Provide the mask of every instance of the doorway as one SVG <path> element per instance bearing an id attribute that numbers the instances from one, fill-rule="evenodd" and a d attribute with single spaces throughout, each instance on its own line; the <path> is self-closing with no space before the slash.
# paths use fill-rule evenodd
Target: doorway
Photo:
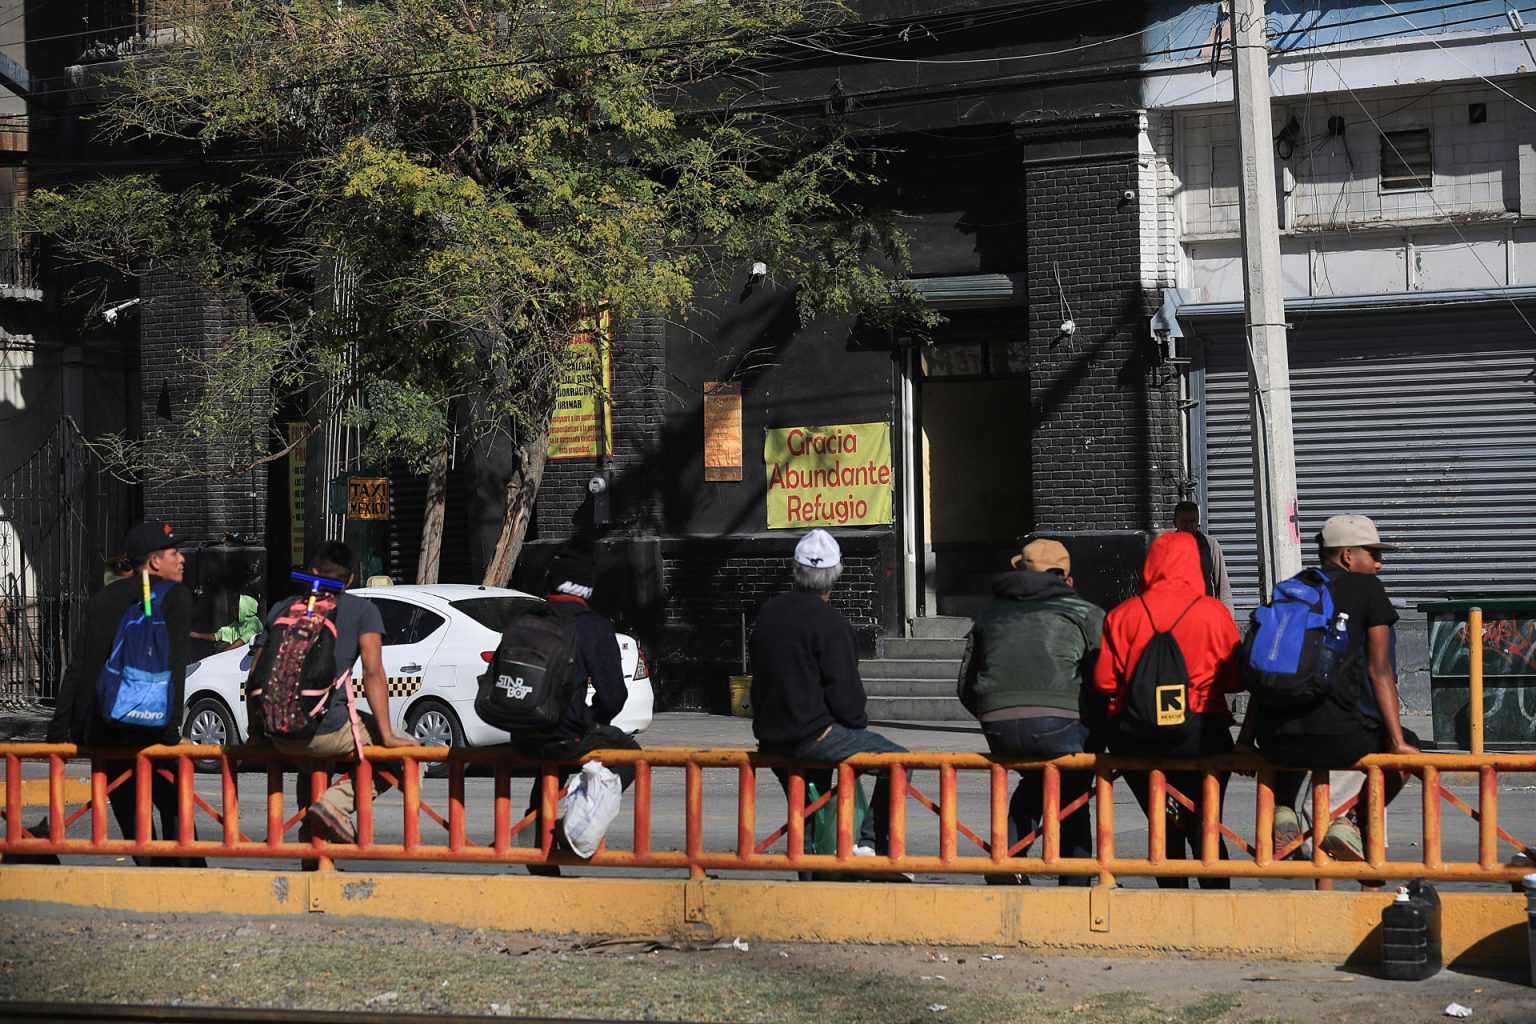
<path id="1" fill-rule="evenodd" d="M 1026 333 L 1021 309 L 954 312 L 921 350 L 917 411 L 921 489 L 922 615 L 973 616 L 990 597 L 991 577 L 1006 568 L 1018 538 L 1032 530 L 1030 454 L 1030 409 Z"/>

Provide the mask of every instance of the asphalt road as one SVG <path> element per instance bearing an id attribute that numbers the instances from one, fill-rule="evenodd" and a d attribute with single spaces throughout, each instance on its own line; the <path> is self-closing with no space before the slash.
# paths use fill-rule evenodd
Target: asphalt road
<path id="1" fill-rule="evenodd" d="M 646 747 L 752 748 L 750 721 L 696 713 L 660 714 L 651 729 L 640 737 Z M 736 840 L 736 771 L 725 769 L 704 772 L 704 846 L 709 850 L 733 851 Z M 652 849 L 677 850 L 684 848 L 684 770 L 657 768 L 653 770 Z M 913 750 L 985 751 L 985 744 L 977 727 L 965 723 L 921 724 L 877 723 L 872 727 Z M 1499 824 L 1518 838 L 1536 845 L 1536 776 L 1504 778 L 1499 795 Z M 1389 859 L 1418 859 L 1421 830 L 1421 792 L 1415 780 L 1388 810 Z M 1443 856 L 1446 861 L 1476 860 L 1477 822 L 1443 804 Z M 1146 849 L 1146 820 L 1122 783 L 1116 786 L 1116 849 L 1124 852 Z M 470 839 L 489 841 L 494 779 L 472 776 L 464 781 Z M 981 836 L 990 831 L 989 799 L 984 782 L 971 773 L 960 776 L 959 819 Z M 1256 787 L 1254 780 L 1235 776 L 1230 785 L 1225 805 L 1225 823 L 1240 835 L 1253 835 Z M 915 855 L 938 855 L 937 816 L 913 800 L 908 804 L 908 851 Z M 264 834 L 265 788 L 261 773 L 243 772 L 240 777 L 242 823 L 247 833 Z M 785 799 L 771 775 L 763 772 L 757 781 L 758 837 L 764 837 L 781 823 Z M 401 799 L 396 792 L 376 800 L 376 840 L 383 843 L 402 842 Z M 494 872 L 522 869 L 495 865 L 345 861 L 349 865 L 391 870 Z M 620 849 L 631 846 L 633 801 L 629 798 L 610 832 L 609 847 Z M 446 818 L 448 803 L 447 780 L 424 780 L 422 799 Z M 1447 776 L 1448 789 L 1476 807 L 1476 779 L 1468 775 Z M 1274 880 L 1236 880 L 1238 888 L 1310 887 L 1310 881 Z M 218 776 L 201 775 L 196 782 L 199 793 L 216 807 L 220 796 Z M 913 772 L 912 784 L 936 801 L 938 785 L 936 772 Z M 221 866 L 253 868 L 292 867 L 292 861 L 215 860 Z M 919 881 L 979 885 L 978 876 L 923 874 Z M 520 811 L 531 781 L 513 779 L 514 812 Z M 637 874 L 637 870 L 593 867 L 565 868 L 590 874 Z M 1484 883 L 1445 883 L 1447 889 L 1487 889 Z M 1121 885 L 1147 886 L 1152 880 L 1120 877 Z M 430 842 L 436 825 L 424 819 L 422 837 Z M 785 873 L 742 872 L 743 877 L 785 877 Z M 285 810 L 292 815 L 292 782 L 285 793 Z M 677 875 L 666 870 L 643 870 L 646 875 Z M 1499 859 L 1506 860 L 1515 851 L 1504 845 Z M 974 850 L 962 836 L 961 853 Z"/>

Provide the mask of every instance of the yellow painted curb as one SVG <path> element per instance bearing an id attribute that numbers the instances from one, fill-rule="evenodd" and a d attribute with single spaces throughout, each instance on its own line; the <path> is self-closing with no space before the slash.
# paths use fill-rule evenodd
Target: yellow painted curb
<path id="1" fill-rule="evenodd" d="M 1380 913 L 1390 894 L 1302 891 L 1198 891 L 1138 889 L 1009 888 L 947 885 L 601 878 L 536 879 L 521 875 L 445 875 L 345 872 L 276 872 L 220 869 L 154 870 L 119 867 L 0 867 L 0 903 L 29 902 L 144 913 L 280 915 L 309 913 L 565 934 L 895 944 L 926 943 L 971 946 L 1013 946 L 1053 952 L 1335 962 L 1377 958 Z M 1445 962 L 1461 966 L 1526 963 L 1527 923 L 1523 896 L 1504 893 L 1444 893 L 1442 899 Z"/>
<path id="2" fill-rule="evenodd" d="M 49 799 L 49 780 L 45 778 L 25 779 L 21 782 L 21 802 L 24 807 L 47 806 Z M 88 801 L 91 796 L 89 780 L 65 778 L 63 789 L 63 802 L 67 805 L 77 805 Z M 3 794 L 5 776 L 0 773 L 0 794 Z"/>

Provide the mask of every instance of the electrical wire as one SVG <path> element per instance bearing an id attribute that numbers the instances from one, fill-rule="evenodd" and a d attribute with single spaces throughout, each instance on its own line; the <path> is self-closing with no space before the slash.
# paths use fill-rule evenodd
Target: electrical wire
<path id="1" fill-rule="evenodd" d="M 1408 20 L 1406 16 L 1401 14 L 1386 0 L 1379 0 L 1382 4 L 1408 24 L 1416 32 L 1428 39 L 1436 48 L 1449 55 L 1473 75 L 1528 111 L 1536 113 L 1536 108 L 1522 100 L 1483 75 L 1464 61 L 1459 55 L 1448 49 L 1436 39 Z M 1524 15 L 1526 11 L 1522 10 L 1516 13 Z"/>
<path id="2" fill-rule="evenodd" d="M 1490 269 L 1450 214 L 1437 200 L 1432 188 L 1425 194 L 1446 226 L 1450 227 L 1460 240 L 1462 245 L 1478 264 L 1496 287 L 1501 289 L 1508 286 L 1508 282 L 1503 280 Z M 1379 134 L 1384 145 L 1390 148 L 1397 157 L 1406 167 L 1408 162 L 1376 118 L 1346 81 L 1332 60 L 1325 60 L 1342 87 L 1350 96 Z M 1536 328 L 1514 298 L 1505 296 L 1513 310 L 1531 333 L 1536 337 Z"/>

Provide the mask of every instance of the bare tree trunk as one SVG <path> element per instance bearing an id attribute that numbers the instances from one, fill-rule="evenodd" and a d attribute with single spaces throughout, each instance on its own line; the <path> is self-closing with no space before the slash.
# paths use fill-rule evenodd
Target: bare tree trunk
<path id="1" fill-rule="evenodd" d="M 549 418 L 547 414 L 539 419 L 544 427 L 516 448 L 517 466 L 506 483 L 504 513 L 495 549 L 487 565 L 483 581 L 485 586 L 507 586 L 519 556 L 546 464 L 549 428 Z"/>
<path id="2" fill-rule="evenodd" d="M 449 464 L 450 442 L 446 435 L 438 450 L 432 457 L 429 472 L 420 550 L 416 580 L 416 584 L 434 584 L 438 582 L 443 534 L 445 522 L 447 478 Z"/>

